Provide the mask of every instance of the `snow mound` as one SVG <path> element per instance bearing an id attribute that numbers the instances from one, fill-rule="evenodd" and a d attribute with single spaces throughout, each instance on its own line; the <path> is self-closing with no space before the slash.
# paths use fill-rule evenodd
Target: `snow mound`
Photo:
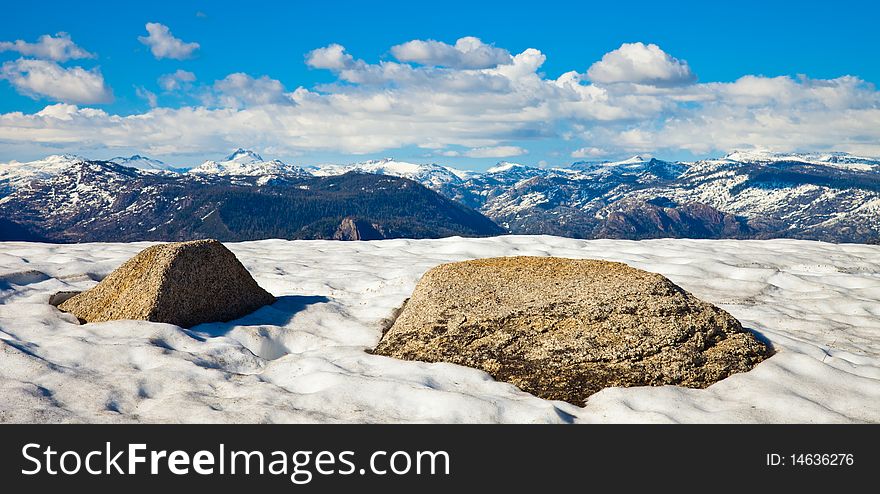
<path id="1" fill-rule="evenodd" d="M 233 322 L 204 324 L 187 330 L 174 325 L 136 321 L 118 321 L 81 325 L 46 302 L 57 291 L 87 289 L 150 243 L 61 245 L 9 242 L 0 246 L 0 421 L 53 422 L 661 422 L 880 422 L 880 255 L 880 246 L 793 241 L 607 240 L 586 241 L 545 236 L 506 236 L 493 238 L 354 242 L 269 240 L 227 244 L 263 288 L 280 297 L 277 302 Z M 697 296 L 724 309 L 773 345 L 777 353 L 748 373 L 736 374 L 705 389 L 666 387 L 609 388 L 591 396 L 584 407 L 536 398 L 479 370 L 448 364 L 402 361 L 366 353 L 377 344 L 386 321 L 409 295 L 423 273 L 438 264 L 476 258 L 518 255 L 608 259 L 662 274 Z"/>

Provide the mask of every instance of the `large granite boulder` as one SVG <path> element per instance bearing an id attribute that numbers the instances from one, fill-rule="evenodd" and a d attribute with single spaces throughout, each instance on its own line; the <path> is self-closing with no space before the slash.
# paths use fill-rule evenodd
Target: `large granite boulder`
<path id="1" fill-rule="evenodd" d="M 609 386 L 675 385 L 703 388 L 732 374 L 749 370 L 772 352 L 727 312 L 700 300 L 662 276 L 614 262 L 543 257 L 507 257 L 444 264 L 427 271 L 374 352 L 402 359 L 458 364 L 483 369 L 497 379 L 511 383 L 542 398 L 564 400 L 581 406 L 591 394 Z"/>
<path id="2" fill-rule="evenodd" d="M 199 240 L 188 242 L 162 244 L 149 247 L 127 261 L 92 289 L 69 298 L 58 305 L 59 310 L 71 313 L 84 322 L 96 322 L 123 319 L 130 319 L 169 323 L 184 327 L 189 327 L 206 322 L 227 321 L 241 317 L 265 305 L 273 303 L 275 298 L 259 286 L 231 251 L 217 240 Z"/>

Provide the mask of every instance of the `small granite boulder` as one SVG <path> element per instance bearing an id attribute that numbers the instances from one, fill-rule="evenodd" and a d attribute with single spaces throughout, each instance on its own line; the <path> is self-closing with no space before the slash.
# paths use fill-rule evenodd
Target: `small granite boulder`
<path id="1" fill-rule="evenodd" d="M 184 327 L 190 327 L 201 323 L 234 320 L 275 301 L 274 297 L 259 286 L 231 251 L 215 239 L 156 245 L 143 250 L 110 274 L 94 288 L 73 296 L 58 305 L 59 310 L 71 313 L 82 321 L 89 322 L 129 319 L 169 323 Z"/>
<path id="2" fill-rule="evenodd" d="M 509 382 L 537 396 L 582 405 L 590 395 L 608 386 L 676 385 L 703 388 L 734 373 L 747 371 L 771 354 L 771 350 L 742 327 L 730 314 L 691 295 L 663 276 L 614 262 L 543 257 L 509 257 L 477 260 L 440 265 L 426 272 L 392 325 L 383 336 L 374 353 L 402 359 L 452 363 L 483 369 L 497 379 Z"/>

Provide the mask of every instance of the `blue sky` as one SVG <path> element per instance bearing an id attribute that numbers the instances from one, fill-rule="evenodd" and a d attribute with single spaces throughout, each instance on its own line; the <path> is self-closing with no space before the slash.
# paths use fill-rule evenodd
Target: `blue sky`
<path id="1" fill-rule="evenodd" d="M 876 34 L 880 8 L 871 2 L 628 2 L 622 7 L 610 2 L 444 2 L 429 6 L 416 2 L 333 2 L 262 2 L 180 1 L 125 4 L 114 2 L 48 2 L 7 5 L 0 55 L 0 161 L 31 159 L 58 151 L 100 157 L 139 152 L 186 165 L 217 157 L 240 145 L 298 163 L 359 160 L 387 156 L 481 168 L 503 159 L 534 164 L 558 165 L 581 159 L 615 159 L 638 153 L 685 159 L 723 153 L 734 147 L 759 147 L 780 150 L 837 150 L 880 155 L 877 133 L 880 71 Z M 65 32 L 71 43 L 91 56 L 66 59 L 16 47 Z M 183 51 L 159 56 L 138 38 L 147 36 L 146 23 L 164 26 Z M 495 61 L 474 61 L 453 50 L 458 39 L 478 38 L 480 44 L 464 43 Z M 307 62 L 310 52 L 338 45 L 335 62 Z M 184 74 L 175 84 L 166 76 Z"/>

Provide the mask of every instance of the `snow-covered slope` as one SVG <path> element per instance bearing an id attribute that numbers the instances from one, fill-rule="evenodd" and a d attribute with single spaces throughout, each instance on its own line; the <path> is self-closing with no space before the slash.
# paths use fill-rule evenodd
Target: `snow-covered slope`
<path id="1" fill-rule="evenodd" d="M 460 183 L 462 178 L 469 173 L 434 164 L 417 164 L 395 160 L 394 158 L 385 158 L 380 160 L 375 160 L 343 165 L 333 164 L 313 167 L 309 170 L 317 176 L 339 175 L 353 171 L 386 175 L 397 176 L 417 181 L 436 190 L 449 184 Z"/>
<path id="2" fill-rule="evenodd" d="M 472 199 L 473 191 L 467 186 L 466 180 L 475 173 L 434 164 L 418 164 L 396 160 L 392 158 L 385 158 L 380 160 L 373 160 L 343 165 L 331 164 L 312 167 L 308 169 L 314 176 L 326 176 L 339 175 L 350 172 L 368 173 L 401 177 L 415 181 L 444 196 L 471 207 L 479 207 Z"/>
<path id="3" fill-rule="evenodd" d="M 674 162 L 669 162 L 652 158 L 644 158 L 640 156 L 635 156 L 625 160 L 614 162 L 578 162 L 571 165 L 570 169 L 575 171 L 575 174 L 563 169 L 559 172 L 569 172 L 572 178 L 587 179 L 619 179 L 624 176 L 633 176 L 643 182 L 661 179 L 673 179 L 679 176 L 688 168 L 686 164 Z"/>
<path id="4" fill-rule="evenodd" d="M 639 155 L 636 155 L 624 160 L 618 161 L 581 161 L 573 163 L 570 168 L 584 170 L 588 170 L 608 168 L 640 166 L 650 161 L 650 158 L 645 158 Z"/>
<path id="5" fill-rule="evenodd" d="M 15 161 L 7 163 L 0 163 L 0 197 L 17 190 L 23 189 L 35 180 L 49 180 L 65 174 L 75 175 L 82 169 L 82 165 L 92 160 L 81 156 L 68 154 L 52 155 L 42 159 L 24 163 Z M 122 166 L 152 172 L 176 172 L 176 169 L 160 161 L 139 155 L 134 155 L 129 157 L 116 157 L 105 161 Z M 100 192 L 105 195 L 114 193 L 114 190 L 106 190 Z"/>
<path id="6" fill-rule="evenodd" d="M 56 290 L 85 290 L 148 244 L 0 244 L 0 421 L 51 422 L 594 422 L 880 422 L 880 246 L 842 245 L 790 240 L 758 241 L 653 240 L 647 241 L 577 240 L 543 236 L 506 236 L 497 238 L 353 242 L 273 240 L 228 244 L 261 285 L 280 298 L 277 303 L 233 322 L 203 325 L 187 330 L 168 324 L 128 321 L 82 325 L 46 303 Z M 692 293 L 729 311 L 746 326 L 767 338 L 778 353 L 749 372 L 735 375 L 703 390 L 673 387 L 609 388 L 592 396 L 585 407 L 537 399 L 478 370 L 453 365 L 402 361 L 366 353 L 379 340 L 384 321 L 410 294 L 421 274 L 441 262 L 507 255 L 549 255 L 616 260 L 665 275 Z"/>
<path id="7" fill-rule="evenodd" d="M 408 180 L 374 174 L 356 174 L 328 177 L 250 176 L 177 173 L 139 170 L 105 161 L 86 161 L 71 165 L 64 172 L 43 180 L 35 180 L 0 198 L 0 240 L 35 240 L 74 242 L 216 239 L 234 241 L 270 238 L 363 238 L 359 231 L 369 238 L 433 238 L 455 235 L 497 235 L 504 231 L 483 216 Z M 347 219 L 361 225 L 360 229 L 342 228 Z"/>
<path id="8" fill-rule="evenodd" d="M 50 178 L 68 169 L 73 165 L 84 162 L 85 158 L 75 155 L 66 154 L 62 155 L 52 155 L 40 160 L 25 162 L 12 161 L 8 163 L 0 163 L 0 197 L 11 191 L 21 187 L 34 180 L 41 180 Z"/>
<path id="9" fill-rule="evenodd" d="M 278 160 L 265 161 L 261 156 L 252 151 L 239 148 L 221 161 L 210 160 L 195 168 L 191 169 L 189 173 L 197 175 L 239 176 L 260 177 L 256 184 L 262 185 L 274 179 L 288 177 L 295 177 L 310 176 L 309 172 L 300 167 L 288 164 Z"/>
<path id="10" fill-rule="evenodd" d="M 587 238 L 645 238 L 668 237 L 713 238 L 766 238 L 785 237 L 850 242 L 870 242 L 880 239 L 880 161 L 841 153 L 779 154 L 756 152 L 735 152 L 723 158 L 698 161 L 693 163 L 671 162 L 637 156 L 618 162 L 578 162 L 567 168 L 541 169 L 503 162 L 484 173 L 475 173 L 457 187 L 456 196 L 514 233 L 549 234 Z"/>
<path id="11" fill-rule="evenodd" d="M 124 157 L 120 156 L 109 159 L 108 161 L 122 166 L 134 168 L 146 171 L 176 171 L 176 168 L 161 161 L 144 156 L 135 154 L 129 157 Z"/>
<path id="12" fill-rule="evenodd" d="M 735 153 L 723 159 L 698 161 L 689 165 L 688 170 L 672 183 L 636 191 L 630 196 L 644 198 L 663 196 L 678 202 L 698 202 L 747 219 L 759 230 L 766 225 L 767 235 L 790 232 L 789 236 L 826 239 L 841 238 L 843 234 L 853 234 L 847 241 L 861 241 L 865 238 L 880 238 L 880 172 L 880 166 L 845 161 L 855 157 L 844 159 L 842 155 L 818 157 L 812 160 L 809 156 L 775 155 L 774 159 L 760 160 L 761 155 L 752 154 L 745 156 Z"/>
<path id="13" fill-rule="evenodd" d="M 880 171 L 880 159 L 856 156 L 841 152 L 811 153 L 781 153 L 758 150 L 749 150 L 745 151 L 733 151 L 720 160 L 715 161 L 759 163 L 798 162 L 822 165 L 861 171 Z"/>

